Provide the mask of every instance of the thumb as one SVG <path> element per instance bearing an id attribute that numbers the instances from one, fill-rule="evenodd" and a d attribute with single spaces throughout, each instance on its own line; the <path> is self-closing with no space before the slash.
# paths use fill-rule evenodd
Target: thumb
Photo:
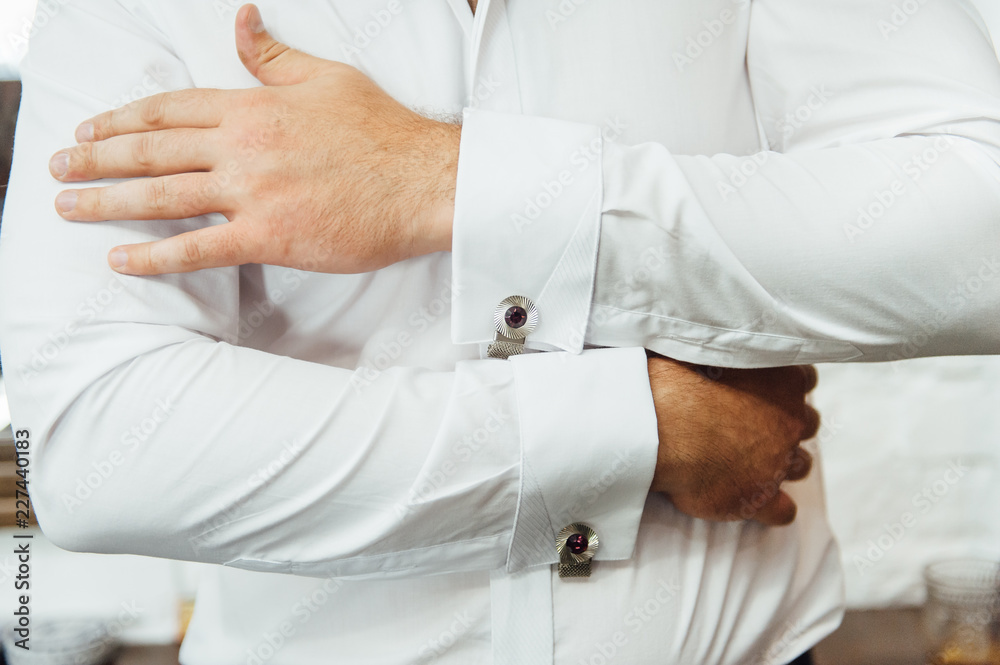
<path id="1" fill-rule="evenodd" d="M 264 27 L 261 15 L 257 7 L 251 3 L 241 7 L 236 17 L 236 41 L 239 57 L 248 71 L 264 84 L 270 86 L 291 85 L 304 82 L 318 76 L 328 63 L 327 61 L 308 55 L 275 40 Z"/>

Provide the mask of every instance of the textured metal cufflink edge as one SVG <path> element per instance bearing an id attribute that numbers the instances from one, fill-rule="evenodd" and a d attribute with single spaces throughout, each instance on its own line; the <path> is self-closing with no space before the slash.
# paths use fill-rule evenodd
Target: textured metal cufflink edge
<path id="1" fill-rule="evenodd" d="M 537 328 L 539 317 L 538 309 L 533 302 L 525 296 L 513 295 L 502 300 L 494 310 L 494 322 L 495 334 L 494 341 L 489 345 L 487 353 L 490 358 L 508 359 L 511 355 L 517 355 L 523 352 L 524 339 Z"/>
<path id="2" fill-rule="evenodd" d="M 556 548 L 559 555 L 559 574 L 560 578 L 575 577 L 589 577 L 591 573 L 591 562 L 599 547 L 599 537 L 595 530 L 585 523 L 573 523 L 563 528 L 556 537 Z M 578 540 L 574 546 L 573 539 Z"/>

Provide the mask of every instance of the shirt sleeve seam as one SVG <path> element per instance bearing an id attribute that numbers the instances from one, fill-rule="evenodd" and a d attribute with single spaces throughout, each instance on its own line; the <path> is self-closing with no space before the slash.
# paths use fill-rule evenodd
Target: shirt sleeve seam
<path id="1" fill-rule="evenodd" d="M 642 312 L 594 302 L 592 306 L 627 314 L 653 318 L 687 324 L 702 329 L 707 329 L 731 333 L 798 342 L 827 343 L 850 344 L 841 340 L 812 339 L 805 337 L 800 337 L 761 332 L 750 331 L 694 322 L 685 319 L 647 312 Z M 659 336 L 705 344 L 699 341 L 672 335 L 661 335 Z"/>

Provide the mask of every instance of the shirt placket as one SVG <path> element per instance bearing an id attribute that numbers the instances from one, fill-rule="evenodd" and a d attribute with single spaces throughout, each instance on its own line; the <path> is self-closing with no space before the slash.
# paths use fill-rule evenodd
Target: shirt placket
<path id="1" fill-rule="evenodd" d="M 500 569 L 491 573 L 491 620 L 493 665 L 552 665 L 554 649 L 552 592 L 552 574 L 550 566 L 539 566 L 513 573 Z M 468 72 L 466 105 L 472 108 L 510 113 L 522 113 L 520 92 L 512 38 L 510 31 L 505 0 L 480 0 L 473 22 L 470 65 Z"/>

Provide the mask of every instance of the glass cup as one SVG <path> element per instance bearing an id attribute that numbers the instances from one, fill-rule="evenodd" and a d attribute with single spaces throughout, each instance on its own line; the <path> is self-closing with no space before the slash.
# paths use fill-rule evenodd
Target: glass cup
<path id="1" fill-rule="evenodd" d="M 955 559 L 937 562 L 927 566 L 924 573 L 927 590 L 927 601 L 923 611 L 923 626 L 928 645 L 928 664 L 933 665 L 1000 665 L 1000 562 L 980 559 Z"/>

